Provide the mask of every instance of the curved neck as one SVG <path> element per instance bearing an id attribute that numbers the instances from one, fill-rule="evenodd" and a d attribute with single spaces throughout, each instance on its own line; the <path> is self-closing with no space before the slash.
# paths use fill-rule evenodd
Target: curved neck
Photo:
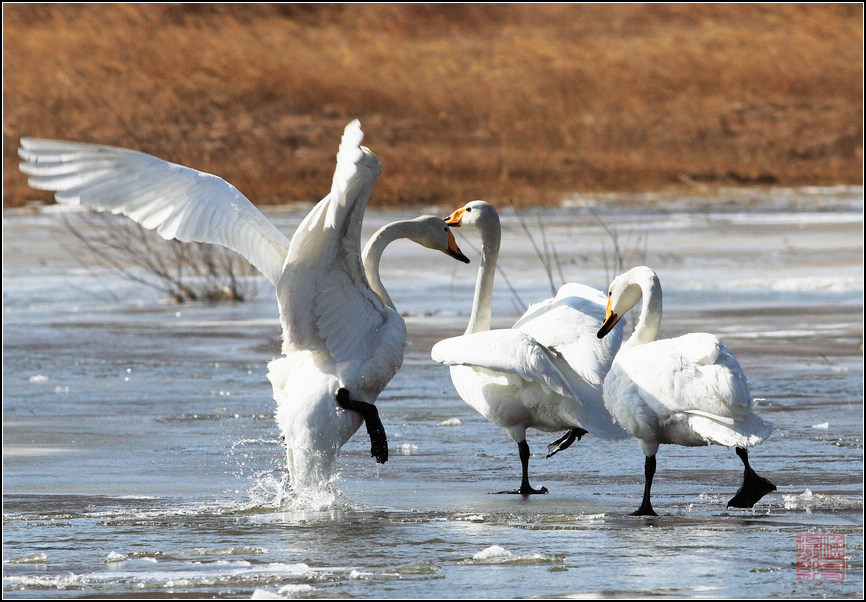
<path id="1" fill-rule="evenodd" d="M 634 284 L 640 287 L 642 301 L 640 313 L 631 337 L 622 345 L 622 349 L 654 341 L 657 338 L 661 322 L 663 301 L 661 285 L 655 273 L 648 271 L 642 273 L 635 279 Z"/>
<path id="2" fill-rule="evenodd" d="M 501 231 L 499 222 L 498 218 L 481 231 L 482 245 L 481 263 L 478 272 L 470 319 L 465 334 L 490 330 L 491 320 L 491 306 L 494 280 L 500 244 Z"/>
<path id="3" fill-rule="evenodd" d="M 370 287 L 383 303 L 392 309 L 396 309 L 380 278 L 380 263 L 383 251 L 389 244 L 400 238 L 410 238 L 411 228 L 411 221 L 400 221 L 387 224 L 374 233 L 366 245 L 362 253 L 362 259 L 366 277 Z"/>

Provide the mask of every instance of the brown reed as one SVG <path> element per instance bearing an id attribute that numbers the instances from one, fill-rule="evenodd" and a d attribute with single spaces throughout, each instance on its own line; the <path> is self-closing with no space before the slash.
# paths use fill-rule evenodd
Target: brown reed
<path id="1" fill-rule="evenodd" d="M 572 192 L 654 190 L 699 184 L 862 185 L 863 5 L 858 4 L 8 4 L 3 4 L 3 207 L 19 206 L 34 198 L 50 202 L 50 194 L 31 191 L 17 168 L 17 145 L 22 136 L 80 140 L 133 148 L 225 177 L 258 205 L 318 200 L 328 191 L 340 133 L 347 120 L 360 117 L 368 144 L 385 164 L 371 204 L 377 206 L 457 205 L 476 197 L 523 206 L 556 202 Z"/>

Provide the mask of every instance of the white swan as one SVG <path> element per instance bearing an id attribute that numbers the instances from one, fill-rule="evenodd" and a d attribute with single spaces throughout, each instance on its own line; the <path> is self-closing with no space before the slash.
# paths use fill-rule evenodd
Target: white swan
<path id="1" fill-rule="evenodd" d="M 526 428 L 534 428 L 544 431 L 568 430 L 567 434 L 549 446 L 549 456 L 563 449 L 587 432 L 606 439 L 624 438 L 628 435 L 613 422 L 603 405 L 602 392 L 603 379 L 622 340 L 622 324 L 609 340 L 599 341 L 596 334 L 603 321 L 606 298 L 602 292 L 580 284 L 566 284 L 551 298 L 531 306 L 512 328 L 490 330 L 493 283 L 501 238 L 499 217 L 494 207 L 485 201 L 472 201 L 456 211 L 445 221 L 453 226 L 479 230 L 481 234 L 482 252 L 470 320 L 464 335 L 439 341 L 430 352 L 435 361 L 449 365 L 453 383 L 461 398 L 482 415 L 505 430 L 517 444 L 522 467 L 521 485 L 514 493 L 524 494 L 547 493 L 547 488 L 532 489 L 528 475 L 529 447 L 526 441 Z"/>
<path id="2" fill-rule="evenodd" d="M 278 408 L 276 414 L 286 445 L 291 482 L 294 487 L 316 487 L 329 481 L 339 449 L 361 425 L 363 415 L 371 435 L 371 452 L 381 463 L 387 459 L 387 442 L 373 402 L 402 364 L 406 325 L 385 296 L 372 290 L 362 267 L 360 240 L 362 217 L 381 166 L 375 155 L 360 144 L 364 136 L 357 119 L 346 126 L 339 149 L 331 192 L 309 212 L 290 242 L 246 197 L 221 178 L 132 150 L 88 144 L 24 138 L 18 153 L 25 162 L 20 166 L 33 188 L 54 191 L 58 203 L 86 205 L 96 210 L 124 214 L 147 229 L 155 229 L 164 238 L 224 245 L 245 257 L 275 286 L 283 331 L 282 357 L 269 362 L 269 374 Z M 387 225 L 374 236 L 368 247 L 367 267 L 372 281 L 379 283 L 378 260 L 385 245 L 396 237 L 405 237 L 468 262 L 459 250 L 448 227 L 441 218 L 430 217 Z"/>
<path id="3" fill-rule="evenodd" d="M 655 456 L 661 443 L 688 446 L 701 446 L 716 444 L 734 448 L 744 465 L 744 481 L 738 492 L 728 503 L 729 507 L 751 507 L 766 494 L 777 488 L 770 481 L 757 475 L 749 465 L 747 448 L 759 444 L 771 434 L 773 427 L 756 415 L 746 378 L 736 358 L 728 347 L 713 334 L 693 333 L 670 339 L 657 339 L 662 313 L 662 289 L 657 275 L 649 267 L 639 266 L 617 277 L 611 282 L 604 326 L 598 332 L 598 338 L 605 336 L 621 317 L 643 299 L 640 315 L 630 338 L 622 345 L 604 382 L 604 402 L 614 419 L 639 440 L 645 458 L 645 485 L 642 503 L 634 515 L 656 515 L 650 503 L 650 491 L 656 466 Z"/>

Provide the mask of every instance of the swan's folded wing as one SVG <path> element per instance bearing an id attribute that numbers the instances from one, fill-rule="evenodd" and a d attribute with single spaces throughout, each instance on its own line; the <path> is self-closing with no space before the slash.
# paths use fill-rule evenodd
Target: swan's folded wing
<path id="1" fill-rule="evenodd" d="M 719 362 L 693 361 L 693 357 L 721 359 L 730 353 L 713 353 L 708 346 L 684 346 L 679 338 L 659 340 L 629 348 L 627 354 L 617 359 L 604 383 L 605 399 L 618 399 L 632 408 L 643 407 L 663 421 L 671 414 L 697 411 L 708 415 L 740 421 L 753 411 L 746 377 L 740 369 Z M 692 342 L 700 339 L 690 336 Z"/>
<path id="2" fill-rule="evenodd" d="M 738 361 L 729 348 L 717 336 L 707 333 L 691 333 L 669 340 L 671 357 L 677 357 L 678 364 L 687 367 L 676 373 L 681 379 L 677 386 L 684 391 L 693 390 L 692 396 L 715 400 L 715 403 L 702 409 L 724 416 L 738 416 L 744 412 L 752 412 L 753 405 L 747 379 Z"/>
<path id="3" fill-rule="evenodd" d="M 19 155 L 25 162 L 20 165 L 21 171 L 31 176 L 28 181 L 34 189 L 55 191 L 56 202 L 72 205 L 84 205 L 96 210 L 126 215 L 147 229 L 155 229 L 163 238 L 223 245 L 243 256 L 276 286 L 289 245 L 288 239 L 242 194 L 230 184 L 217 176 L 165 161 L 147 154 L 117 147 L 29 138 L 22 138 Z"/>
<path id="4" fill-rule="evenodd" d="M 339 361 L 355 360 L 375 349 L 382 326 L 388 318 L 388 310 L 371 290 L 364 274 L 360 253 L 361 226 L 366 206 L 382 166 L 374 154 L 360 145 L 363 135 L 357 120 L 347 125 L 339 148 L 331 192 L 311 212 L 299 226 L 290 244 L 284 275 L 277 289 L 286 333 L 286 344 L 294 347 L 326 352 Z"/>
<path id="5" fill-rule="evenodd" d="M 552 359 L 553 353 L 522 331 L 511 329 L 498 329 L 445 339 L 435 344 L 431 352 L 432 360 L 447 365 L 463 365 L 481 368 L 499 372 L 514 374 L 527 381 L 540 383 L 561 395 L 580 398 L 579 392 L 557 367 Z"/>

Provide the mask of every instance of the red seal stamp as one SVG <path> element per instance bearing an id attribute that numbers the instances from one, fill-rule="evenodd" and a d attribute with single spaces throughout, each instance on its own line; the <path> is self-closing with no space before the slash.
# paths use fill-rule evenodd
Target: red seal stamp
<path id="1" fill-rule="evenodd" d="M 796 579 L 803 582 L 834 581 L 841 582 L 845 580 L 845 535 L 823 534 L 798 534 L 796 542 Z"/>

